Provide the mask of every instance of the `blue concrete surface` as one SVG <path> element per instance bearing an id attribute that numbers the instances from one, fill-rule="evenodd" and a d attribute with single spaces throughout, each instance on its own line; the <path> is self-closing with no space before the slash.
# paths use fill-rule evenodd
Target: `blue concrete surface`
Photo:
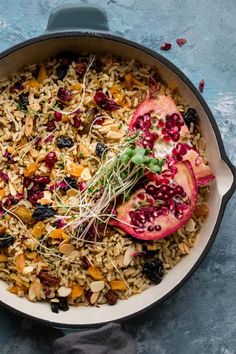
<path id="1" fill-rule="evenodd" d="M 111 31 L 138 42 L 157 51 L 162 41 L 171 41 L 174 45 L 170 52 L 163 53 L 173 62 L 196 84 L 204 77 L 205 83 L 204 96 L 214 114 L 222 135 L 227 153 L 234 165 L 236 161 L 236 27 L 236 0 L 192 0 L 114 0 L 86 1 L 79 2 L 85 4 L 100 4 L 106 9 L 109 19 Z M 235 261 L 236 247 L 235 227 L 236 223 L 236 200 L 235 195 L 229 203 L 215 243 L 200 268 L 176 295 L 150 312 L 135 319 L 126 322 L 125 327 L 136 337 L 139 353 L 176 354 L 236 354 L 236 265 Z M 50 11 L 56 6 L 68 2 L 57 0 L 0 0 L 0 51 L 31 37 L 39 35 L 44 31 Z M 17 317 L 5 310 L 0 309 L 0 353 L 6 354 L 11 353 L 25 354 L 52 353 L 51 343 L 60 333 L 52 329 L 48 329 Z M 175 43 L 176 37 L 185 37 L 189 42 L 180 49 Z"/>

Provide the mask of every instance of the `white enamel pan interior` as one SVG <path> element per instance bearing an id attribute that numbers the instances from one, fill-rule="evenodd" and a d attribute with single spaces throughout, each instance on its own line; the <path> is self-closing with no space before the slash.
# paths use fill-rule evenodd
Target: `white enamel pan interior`
<path id="1" fill-rule="evenodd" d="M 180 94 L 188 102 L 190 106 L 195 108 L 199 114 L 202 133 L 207 143 L 207 155 L 210 166 L 216 178 L 211 187 L 211 194 L 208 204 L 210 212 L 208 218 L 202 226 L 199 239 L 189 255 L 183 258 L 174 269 L 167 274 L 159 285 L 152 286 L 141 294 L 133 296 L 127 300 L 118 302 L 115 306 L 104 305 L 99 308 L 95 307 L 86 307 L 72 308 L 68 311 L 57 314 L 51 312 L 50 307 L 47 303 L 40 302 L 34 303 L 29 301 L 24 298 L 20 298 L 6 291 L 6 286 L 5 282 L 0 282 L 0 300 L 3 305 L 25 316 L 42 321 L 45 323 L 59 327 L 68 327 L 72 328 L 79 327 L 97 326 L 110 321 L 117 321 L 131 317 L 149 308 L 170 296 L 192 275 L 209 249 L 216 235 L 228 200 L 235 189 L 235 171 L 225 153 L 218 129 L 210 111 L 204 100 L 185 75 L 168 61 L 156 53 L 127 40 L 105 33 L 85 33 L 72 31 L 65 33 L 51 33 L 29 41 L 14 47 L 0 55 L 0 80 L 18 71 L 31 63 L 38 63 L 63 51 L 98 53 L 108 53 L 130 59 L 134 58 L 141 63 L 157 68 L 166 82 L 175 84 L 178 88 Z"/>

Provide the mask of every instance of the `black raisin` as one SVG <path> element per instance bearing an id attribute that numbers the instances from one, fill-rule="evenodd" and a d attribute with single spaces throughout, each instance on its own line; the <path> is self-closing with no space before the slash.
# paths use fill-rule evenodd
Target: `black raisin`
<path id="1" fill-rule="evenodd" d="M 66 52 L 62 52 L 58 55 L 59 61 L 60 63 L 64 65 L 68 65 L 72 63 L 72 61 L 76 61 L 77 59 L 77 55 L 75 53 L 71 52 L 64 51 Z"/>
<path id="2" fill-rule="evenodd" d="M 159 259 L 147 259 L 144 264 L 143 271 L 152 282 L 156 284 L 160 283 L 164 275 L 164 267 L 162 261 Z"/>
<path id="3" fill-rule="evenodd" d="M 106 154 L 107 150 L 107 146 L 105 144 L 101 143 L 97 143 L 95 151 L 96 151 L 97 156 L 101 158 L 102 156 L 102 155 Z"/>
<path id="4" fill-rule="evenodd" d="M 66 64 L 62 64 L 58 66 L 56 70 L 57 75 L 59 80 L 63 80 L 67 73 L 68 69 L 68 65 Z"/>
<path id="5" fill-rule="evenodd" d="M 67 303 L 67 298 L 63 297 L 61 297 L 60 296 L 58 305 L 60 310 L 64 311 L 68 311 L 69 310 L 68 301 Z"/>
<path id="6" fill-rule="evenodd" d="M 59 302 L 53 302 L 51 301 L 50 303 L 52 312 L 54 313 L 58 313 L 59 311 Z"/>
<path id="7" fill-rule="evenodd" d="M 59 149 L 66 148 L 71 148 L 74 144 L 73 140 L 69 137 L 65 136 L 59 136 L 56 140 L 56 144 Z"/>
<path id="8" fill-rule="evenodd" d="M 37 204 L 33 214 L 32 216 L 35 220 L 40 221 L 42 221 L 48 218 L 53 217 L 56 213 L 56 211 L 51 207 L 47 205 L 43 205 Z"/>
<path id="9" fill-rule="evenodd" d="M 188 108 L 188 109 L 185 114 L 184 116 L 184 120 L 187 126 L 190 126 L 191 122 L 192 123 L 196 124 L 198 121 L 198 115 L 195 109 L 193 108 Z"/>
<path id="10" fill-rule="evenodd" d="M 74 178 L 70 177 L 65 177 L 65 181 L 68 186 L 67 186 L 68 188 L 67 189 L 71 188 L 76 189 L 78 189 L 78 185 L 76 180 Z"/>
<path id="11" fill-rule="evenodd" d="M 95 73 L 99 73 L 101 72 L 103 67 L 103 63 L 98 59 L 95 59 L 92 65 L 91 69 L 93 69 L 97 72 Z"/>
<path id="12" fill-rule="evenodd" d="M 7 248 L 13 244 L 15 239 L 14 238 L 14 237 L 8 234 L 0 234 L 0 249 Z"/>
<path id="13" fill-rule="evenodd" d="M 146 257 L 151 258 L 155 257 L 157 254 L 157 250 L 152 250 L 148 249 L 148 248 L 145 244 L 143 247 L 144 254 L 145 252 Z"/>
<path id="14" fill-rule="evenodd" d="M 18 104 L 20 109 L 23 110 L 27 110 L 27 106 L 29 103 L 28 99 L 29 95 L 29 93 L 27 92 L 25 93 L 21 93 L 19 96 Z"/>

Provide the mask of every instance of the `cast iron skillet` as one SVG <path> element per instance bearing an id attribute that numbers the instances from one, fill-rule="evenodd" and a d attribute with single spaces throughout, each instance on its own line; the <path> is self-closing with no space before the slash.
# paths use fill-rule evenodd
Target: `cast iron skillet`
<path id="1" fill-rule="evenodd" d="M 148 290 L 125 301 L 121 301 L 114 307 L 89 308 L 90 310 L 74 308 L 67 312 L 58 315 L 51 313 L 48 304 L 31 303 L 24 299 L 20 299 L 4 290 L 5 285 L 0 284 L 1 304 L 19 314 L 47 324 L 65 328 L 88 327 L 98 326 L 110 321 L 119 321 L 133 317 L 151 308 L 158 303 L 165 300 L 172 295 L 190 278 L 202 261 L 209 250 L 216 236 L 228 201 L 235 190 L 236 184 L 236 171 L 226 155 L 217 125 L 209 108 L 199 92 L 186 76 L 174 65 L 159 54 L 140 45 L 120 37 L 110 34 L 106 15 L 101 8 L 77 6 L 70 5 L 56 8 L 50 16 L 46 33 L 39 37 L 21 43 L 3 52 L 0 56 L 0 79 L 11 75 L 31 63 L 37 63 L 62 51 L 68 50 L 78 52 L 83 51 L 99 53 L 109 53 L 122 56 L 130 59 L 134 58 L 142 63 L 148 64 L 157 68 L 166 81 L 175 83 L 180 93 L 192 106 L 196 108 L 201 118 L 201 126 L 204 136 L 208 143 L 207 148 L 208 159 L 216 178 L 212 186 L 212 196 L 209 202 L 211 216 L 203 226 L 203 233 L 208 236 L 201 239 L 188 256 L 169 272 L 161 284 Z"/>

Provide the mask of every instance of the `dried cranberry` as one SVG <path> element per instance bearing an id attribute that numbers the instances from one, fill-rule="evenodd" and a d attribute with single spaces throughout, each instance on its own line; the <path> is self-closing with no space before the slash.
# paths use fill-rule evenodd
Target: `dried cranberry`
<path id="1" fill-rule="evenodd" d="M 66 64 L 62 64 L 58 66 L 56 70 L 57 75 L 59 80 L 63 80 L 67 73 L 68 69 L 68 65 Z"/>
<path id="2" fill-rule="evenodd" d="M 91 297 L 93 293 L 91 293 L 93 292 L 89 289 L 85 291 L 85 297 L 90 304 L 91 304 Z"/>
<path id="3" fill-rule="evenodd" d="M 39 280 L 40 278 L 41 283 L 47 286 L 56 286 L 60 283 L 60 279 L 55 275 L 46 270 L 41 270 L 38 276 Z"/>
<path id="4" fill-rule="evenodd" d="M 61 121 L 62 117 L 62 113 L 55 111 L 54 114 L 54 118 L 57 122 Z"/>
<path id="5" fill-rule="evenodd" d="M 107 303 L 110 305 L 114 305 L 116 304 L 118 299 L 118 295 L 113 291 L 110 289 L 109 289 L 105 296 L 106 300 L 107 298 Z"/>
<path id="6" fill-rule="evenodd" d="M 4 173 L 0 168 L 0 177 L 4 182 L 8 182 L 9 181 L 9 177 L 8 177 L 7 173 Z"/>
<path id="7" fill-rule="evenodd" d="M 11 94 L 12 93 L 15 93 L 24 89 L 24 86 L 23 86 L 21 81 L 16 82 L 13 86 L 11 86 L 9 90 Z"/>
<path id="8" fill-rule="evenodd" d="M 48 176 L 38 176 L 34 177 L 33 181 L 36 183 L 42 184 L 46 184 L 45 185 L 50 183 L 50 177 Z"/>
<path id="9" fill-rule="evenodd" d="M 78 184 L 78 187 L 80 191 L 82 191 L 86 189 L 87 187 L 87 186 L 85 182 L 82 182 Z"/>
<path id="10" fill-rule="evenodd" d="M 120 107 L 115 101 L 111 99 L 105 94 L 101 91 L 97 91 L 94 96 L 94 100 L 97 105 L 105 110 L 112 111 L 120 109 Z"/>
<path id="11" fill-rule="evenodd" d="M 70 90 L 61 88 L 59 88 L 57 95 L 57 96 L 60 100 L 68 102 L 69 101 L 73 98 L 73 96 Z"/>
<path id="12" fill-rule="evenodd" d="M 79 116 L 80 115 L 75 115 L 73 118 L 73 125 L 75 128 L 79 128 L 81 125 L 81 120 Z"/>
<path id="13" fill-rule="evenodd" d="M 47 131 L 50 132 L 54 131 L 56 129 L 56 125 L 55 125 L 54 121 L 48 121 L 46 128 Z"/>
<path id="14" fill-rule="evenodd" d="M 87 257 L 85 256 L 84 256 L 81 258 L 82 262 L 82 266 L 86 269 L 88 269 L 90 266 L 90 262 L 89 262 Z"/>
<path id="15" fill-rule="evenodd" d="M 77 63 L 75 69 L 75 71 L 79 78 L 80 78 L 85 74 L 87 67 L 88 66 L 84 63 Z"/>
<path id="16" fill-rule="evenodd" d="M 203 79 L 201 79 L 199 83 L 199 91 L 202 93 L 204 91 L 204 87 L 205 83 Z"/>
<path id="17" fill-rule="evenodd" d="M 187 40 L 184 38 L 178 38 L 177 40 L 176 38 L 176 42 L 181 48 L 185 43 L 186 45 Z"/>
<path id="18" fill-rule="evenodd" d="M 10 153 L 6 150 L 4 154 L 3 153 L 3 157 L 7 158 L 7 162 L 10 164 L 14 163 L 14 160 L 12 154 Z"/>
<path id="19" fill-rule="evenodd" d="M 143 271 L 147 276 L 153 283 L 158 284 L 160 283 L 164 275 L 164 267 L 162 261 L 159 259 L 148 259 L 147 261 L 146 259 L 143 269 Z"/>
<path id="20" fill-rule="evenodd" d="M 59 136 L 56 140 L 56 144 L 59 149 L 66 148 L 71 148 L 74 144 L 73 140 L 69 137 L 65 136 Z"/>
<path id="21" fill-rule="evenodd" d="M 44 139 L 44 143 L 47 143 L 52 141 L 54 136 L 55 135 L 51 134 L 49 135 Z"/>
<path id="22" fill-rule="evenodd" d="M 64 220 L 60 219 L 56 220 L 53 224 L 53 226 L 56 228 L 62 228 L 66 225 L 65 224 Z"/>
<path id="23" fill-rule="evenodd" d="M 50 168 L 50 169 L 54 167 L 54 166 L 58 160 L 57 159 L 56 153 L 55 152 L 51 152 L 47 154 L 44 161 L 45 161 L 45 165 L 49 168 Z"/>
<path id="24" fill-rule="evenodd" d="M 160 49 L 164 51 L 166 51 L 170 50 L 172 46 L 171 43 L 168 43 L 166 42 L 160 46 Z"/>
<path id="25" fill-rule="evenodd" d="M 94 117 L 94 121 L 96 125 L 102 125 L 104 123 L 105 119 L 104 120 L 104 115 L 100 113 L 96 114 Z"/>

